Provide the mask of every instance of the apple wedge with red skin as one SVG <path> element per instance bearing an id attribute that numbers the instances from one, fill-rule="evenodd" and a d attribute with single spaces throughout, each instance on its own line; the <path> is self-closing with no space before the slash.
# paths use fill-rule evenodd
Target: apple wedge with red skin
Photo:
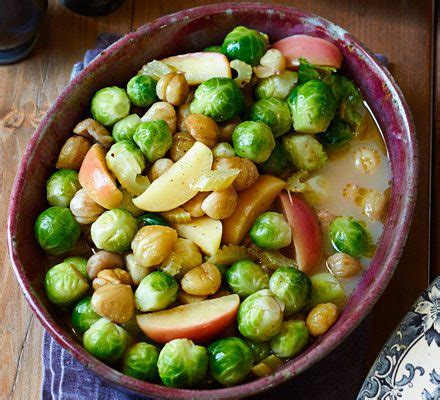
<path id="1" fill-rule="evenodd" d="M 165 343 L 178 338 L 186 338 L 198 343 L 205 343 L 218 336 L 234 322 L 240 302 L 239 296 L 235 294 L 188 304 L 161 311 L 136 316 L 137 322 L 142 331 L 150 338 L 159 343 Z"/>
<path id="2" fill-rule="evenodd" d="M 284 191 L 278 196 L 277 205 L 291 226 L 293 244 L 289 249 L 289 255 L 296 259 L 299 269 L 310 275 L 318 265 L 321 259 L 323 247 L 323 242 L 322 233 L 319 222 L 312 208 L 299 196 Z"/>

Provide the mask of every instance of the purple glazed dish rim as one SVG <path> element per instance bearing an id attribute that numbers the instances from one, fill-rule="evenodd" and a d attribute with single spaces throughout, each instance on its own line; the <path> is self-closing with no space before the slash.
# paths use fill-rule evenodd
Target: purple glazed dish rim
<path id="1" fill-rule="evenodd" d="M 26 299 L 45 329 L 66 349 L 79 361 L 96 374 L 110 383 L 121 387 L 134 393 L 164 398 L 196 398 L 200 399 L 244 397 L 267 390 L 297 375 L 324 357 L 347 337 L 369 312 L 386 287 L 395 270 L 407 237 L 415 202 L 417 186 L 418 155 L 414 124 L 408 107 L 399 88 L 388 71 L 378 63 L 372 54 L 362 43 L 338 26 L 318 16 L 300 11 L 292 7 L 254 3 L 224 3 L 198 7 L 161 17 L 124 36 L 106 50 L 73 79 L 51 107 L 30 140 L 23 158 L 14 184 L 9 208 L 8 229 L 8 246 L 14 272 Z M 85 78 L 105 64 L 112 54 L 119 51 L 139 37 L 164 29 L 168 26 L 188 18 L 199 18 L 214 14 L 244 10 L 251 8 L 253 13 L 281 13 L 301 20 L 303 24 L 311 24 L 326 32 L 335 42 L 339 41 L 352 49 L 354 59 L 361 57 L 366 64 L 380 76 L 380 84 L 385 86 L 396 103 L 389 112 L 398 117 L 397 123 L 405 138 L 407 148 L 405 174 L 407 189 L 401 201 L 399 212 L 394 220 L 395 240 L 388 244 L 386 254 L 381 254 L 382 267 L 377 269 L 377 274 L 361 281 L 364 289 L 362 300 L 350 308 L 330 331 L 314 342 L 307 351 L 287 363 L 269 376 L 228 388 L 203 390 L 176 389 L 137 380 L 121 373 L 96 359 L 87 353 L 80 344 L 71 339 L 56 322 L 46 309 L 40 305 L 14 243 L 17 232 L 19 208 L 19 198 L 23 192 L 25 179 L 35 145 L 44 139 L 44 127 L 51 122 L 57 110 L 74 88 L 84 82 Z"/>

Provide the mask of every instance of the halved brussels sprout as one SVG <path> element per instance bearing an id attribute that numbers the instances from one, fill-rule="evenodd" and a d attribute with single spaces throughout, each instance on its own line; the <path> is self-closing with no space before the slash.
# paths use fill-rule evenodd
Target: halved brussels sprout
<path id="1" fill-rule="evenodd" d="M 241 298 L 245 298 L 258 291 L 259 290 L 268 288 L 269 282 L 269 276 L 260 266 L 249 260 L 243 260 L 235 263 L 226 271 L 226 280 L 232 292 L 238 294 Z"/>
<path id="2" fill-rule="evenodd" d="M 324 150 L 322 145 L 311 135 L 305 135 L 290 134 L 283 136 L 282 141 L 283 147 L 292 163 L 300 170 L 312 171 L 317 170 L 323 167 L 327 160 L 327 155 Z"/>
<path id="3" fill-rule="evenodd" d="M 80 224 L 77 222 L 72 213 L 68 208 L 57 206 L 49 208 L 41 213 L 38 217 L 35 223 L 34 230 L 35 236 L 39 244 L 46 253 L 53 255 L 59 255 L 71 249 L 79 237 L 81 232 Z"/>
<path id="4" fill-rule="evenodd" d="M 151 311 L 156 311 L 164 309 L 176 301 L 178 289 L 178 284 L 171 276 L 164 272 L 160 271 L 155 271 L 146 276 L 141 282 L 135 292 L 135 301 L 137 309 L 144 312 Z"/>
<path id="5" fill-rule="evenodd" d="M 103 88 L 94 94 L 91 103 L 91 112 L 94 119 L 105 126 L 112 126 L 119 120 L 125 117 L 129 114 L 130 106 L 130 101 L 125 90 L 115 86 Z"/>
<path id="6" fill-rule="evenodd" d="M 78 172 L 73 170 L 65 169 L 60 169 L 51 175 L 47 181 L 46 185 L 47 193 L 47 199 L 50 205 L 57 206 L 68 207 L 71 201 L 75 194 L 81 187 L 78 178 Z"/>
<path id="7" fill-rule="evenodd" d="M 321 79 L 321 77 L 318 71 L 315 67 L 315 66 L 310 63 L 306 60 L 304 59 L 300 59 L 299 61 L 298 76 L 298 84 L 301 85 L 311 80 L 317 80 Z"/>
<path id="8" fill-rule="evenodd" d="M 251 349 L 253 353 L 254 357 L 254 363 L 258 363 L 272 354 L 272 351 L 270 346 L 270 342 L 264 342 L 258 343 L 248 339 L 245 339 L 246 342 Z"/>
<path id="9" fill-rule="evenodd" d="M 366 107 L 364 105 L 362 95 L 359 90 L 352 81 L 344 76 L 341 76 L 340 85 L 340 90 L 341 102 L 339 110 L 339 115 L 341 119 L 347 123 L 354 132 L 361 132 L 364 126 L 365 120 L 367 113 Z"/>
<path id="10" fill-rule="evenodd" d="M 64 308 L 71 306 L 85 295 L 89 289 L 89 284 L 82 274 L 70 263 L 62 263 L 54 266 L 46 273 L 45 280 L 45 288 L 46 294 L 50 302 Z"/>
<path id="11" fill-rule="evenodd" d="M 286 166 L 288 161 L 286 152 L 280 143 L 275 142 L 275 146 L 268 159 L 264 162 L 259 165 L 260 169 L 267 174 L 278 175 L 283 171 Z"/>
<path id="12" fill-rule="evenodd" d="M 139 230 L 142 227 L 151 225 L 155 225 L 170 226 L 170 225 L 167 220 L 166 220 L 161 216 L 159 214 L 153 213 L 145 213 L 137 218 Z"/>
<path id="13" fill-rule="evenodd" d="M 277 98 L 282 100 L 286 99 L 294 87 L 298 79 L 298 73 L 291 71 L 286 71 L 278 75 L 275 75 L 259 80 L 254 90 L 254 94 L 257 99 L 270 98 Z"/>
<path id="14" fill-rule="evenodd" d="M 285 101 L 275 98 L 266 98 L 258 101 L 252 106 L 249 112 L 249 119 L 253 121 L 259 121 L 264 123 L 270 127 L 275 138 L 276 137 L 281 136 L 290 130 L 291 126 L 291 116 L 288 105 Z"/>
<path id="15" fill-rule="evenodd" d="M 285 358 L 293 357 L 301 351 L 307 344 L 309 340 L 309 333 L 304 321 L 296 320 L 289 320 L 282 323 L 280 331 L 270 342 L 271 348 L 274 353 L 280 357 Z"/>
<path id="16" fill-rule="evenodd" d="M 86 331 L 97 321 L 102 317 L 91 308 L 91 296 L 87 296 L 78 303 L 75 307 L 72 312 L 71 322 L 75 332 L 81 335 Z"/>
<path id="17" fill-rule="evenodd" d="M 246 121 L 239 124 L 235 129 L 232 136 L 232 140 L 235 152 L 238 156 L 250 159 L 256 163 L 261 163 L 267 160 L 275 146 L 275 141 L 271 130 L 264 122 Z"/>
<path id="18" fill-rule="evenodd" d="M 344 290 L 341 284 L 336 277 L 331 274 L 327 272 L 323 272 L 314 275 L 310 278 L 312 287 L 311 293 L 311 297 L 307 305 L 307 310 L 311 309 L 317 305 L 323 303 L 332 303 L 336 305 L 340 308 L 345 304 L 346 298 Z"/>
<path id="19" fill-rule="evenodd" d="M 123 253 L 130 249 L 130 245 L 137 231 L 137 221 L 128 211 L 120 209 L 113 209 L 103 213 L 91 226 L 91 236 L 93 241 L 97 248 L 118 253 Z"/>
<path id="20" fill-rule="evenodd" d="M 123 357 L 122 364 L 122 373 L 143 381 L 153 382 L 158 379 L 158 371 L 157 364 L 159 355 L 159 351 L 156 346 L 145 342 L 139 342 L 128 347 Z"/>
<path id="21" fill-rule="evenodd" d="M 220 339 L 208 346 L 208 350 L 210 357 L 210 373 L 213 379 L 225 386 L 235 385 L 244 380 L 249 373 L 253 365 L 254 359 L 252 350 L 244 340 L 236 337 L 227 337 L 229 338 Z"/>
<path id="22" fill-rule="evenodd" d="M 167 123 L 163 120 L 156 120 L 154 121 L 149 121 L 143 122 L 138 125 L 134 134 L 133 139 L 146 157 L 148 161 L 153 162 L 163 157 L 169 149 L 173 141 L 171 132 Z"/>
<path id="23" fill-rule="evenodd" d="M 252 241 L 259 247 L 266 250 L 277 250 L 287 246 L 291 243 L 292 237 L 290 225 L 285 219 L 282 214 L 270 211 L 262 214 L 255 221 L 249 233 Z"/>
<path id="24" fill-rule="evenodd" d="M 253 66 L 257 65 L 262 56 L 264 55 L 268 47 L 268 37 L 264 34 L 252 29 L 247 28 L 243 26 L 237 26 L 226 36 L 221 47 L 221 52 L 227 56 L 231 60 L 237 59 L 245 62 Z"/>
<path id="25" fill-rule="evenodd" d="M 133 136 L 137 126 L 141 123 L 141 118 L 136 114 L 131 114 L 115 123 L 112 129 L 112 136 L 116 142 L 123 140 L 133 140 Z"/>
<path id="26" fill-rule="evenodd" d="M 157 81 L 150 76 L 142 75 L 137 75 L 130 79 L 127 85 L 127 93 L 130 100 L 134 105 L 141 107 L 148 107 L 152 104 L 158 100 L 156 89 Z"/>
<path id="27" fill-rule="evenodd" d="M 201 114 L 206 115 L 212 118 L 216 121 L 228 121 L 244 111 L 244 96 L 234 81 L 229 78 L 212 78 L 199 85 L 195 92 L 193 101 L 190 106 L 191 113 L 196 114 Z"/>
<path id="28" fill-rule="evenodd" d="M 93 356 L 105 362 L 111 363 L 120 359 L 122 356 L 129 342 L 129 335 L 124 329 L 113 322 L 105 318 L 101 318 L 92 325 L 83 335 L 83 344 L 85 349 Z"/>
<path id="29" fill-rule="evenodd" d="M 272 275 L 269 281 L 269 289 L 285 304 L 284 315 L 288 316 L 297 312 L 303 308 L 309 300 L 311 295 L 311 280 L 305 273 L 295 268 L 289 267 L 279 267 Z"/>
<path id="30" fill-rule="evenodd" d="M 192 387 L 201 382 L 206 378 L 209 360 L 207 351 L 204 347 L 196 345 L 190 340 L 186 339 L 176 339 L 167 343 L 160 352 L 158 362 L 158 367 L 159 375 L 162 381 L 166 386 L 183 388 Z"/>
<path id="31" fill-rule="evenodd" d="M 63 263 L 68 263 L 75 267 L 88 281 L 90 279 L 87 272 L 87 259 L 83 257 L 80 257 L 76 256 L 74 257 L 70 257 L 63 260 Z"/>
<path id="32" fill-rule="evenodd" d="M 336 117 L 335 117 L 326 131 L 316 135 L 317 139 L 326 147 L 332 149 L 338 149 L 342 147 L 346 144 L 353 138 L 353 134 L 350 128 L 347 123 Z"/>

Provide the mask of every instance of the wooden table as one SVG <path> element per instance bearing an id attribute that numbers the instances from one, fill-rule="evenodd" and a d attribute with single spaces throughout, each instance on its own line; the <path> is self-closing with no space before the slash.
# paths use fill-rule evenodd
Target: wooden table
<path id="1" fill-rule="evenodd" d="M 96 36 L 102 32 L 125 33 L 159 16 L 185 8 L 215 2 L 206 0 L 166 0 L 160 1 L 126 0 L 123 6 L 115 12 L 105 17 L 94 18 L 75 15 L 54 1 L 50 1 L 48 13 L 37 48 L 29 58 L 18 64 L 0 68 L 0 206 L 0 226 L 2 230 L 0 237 L 0 260 L 4 261 L 1 273 L 0 314 L 0 352 L 2 360 L 0 367 L 0 398 L 35 399 L 40 391 L 41 377 L 41 348 L 42 328 L 26 304 L 13 275 L 6 248 L 5 231 L 9 196 L 17 168 L 29 138 L 48 108 L 68 82 L 72 64 L 81 58 L 86 49 L 93 48 Z M 440 273 L 438 262 L 430 268 L 429 233 L 430 209 L 430 155 L 433 136 L 433 86 L 435 45 L 434 2 L 426 0 L 412 1 L 391 1 L 375 0 L 361 1 L 292 0 L 273 3 L 290 4 L 325 17 L 344 27 L 375 51 L 387 55 L 391 63 L 390 69 L 402 89 L 412 111 L 417 129 L 421 159 L 418 199 L 410 235 L 399 266 L 391 282 L 371 314 L 371 322 L 368 334 L 372 339 L 365 368 L 365 374 L 388 336 L 422 290 L 428 285 L 429 277 Z M 433 223 L 432 247 L 437 249 L 440 238 L 440 228 Z M 323 388 L 322 398 L 330 398 L 331 388 Z M 433 188 L 438 188 L 438 176 L 434 175 L 436 184 Z M 438 261 L 438 255 L 435 251 L 432 255 Z"/>

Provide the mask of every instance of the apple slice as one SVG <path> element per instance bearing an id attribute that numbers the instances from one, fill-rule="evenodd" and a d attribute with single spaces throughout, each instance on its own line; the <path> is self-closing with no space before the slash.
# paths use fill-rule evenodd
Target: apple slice
<path id="1" fill-rule="evenodd" d="M 189 85 L 197 85 L 211 78 L 218 77 L 224 77 L 231 78 L 231 70 L 229 62 L 226 56 L 220 53 L 200 52 L 169 57 L 162 60 L 166 64 L 170 65 L 183 72 Z"/>
<path id="2" fill-rule="evenodd" d="M 180 237 L 192 240 L 196 244 L 199 246 L 204 253 L 210 256 L 214 255 L 218 250 L 220 246 L 222 235 L 222 223 L 219 221 L 206 216 L 197 218 L 188 223 L 180 224 L 176 224 L 174 227 L 177 231 Z"/>
<path id="3" fill-rule="evenodd" d="M 118 207 L 122 200 L 123 196 L 122 192 L 117 187 L 115 181 L 112 176 L 107 167 L 105 159 L 105 150 L 100 144 L 94 144 L 87 153 L 82 163 L 79 173 L 79 181 L 82 187 L 86 190 L 88 195 L 98 204 L 107 209 L 112 209 Z"/>
<path id="4" fill-rule="evenodd" d="M 290 248 L 290 256 L 296 259 L 299 269 L 310 275 L 317 266 L 321 260 L 323 244 L 322 232 L 317 218 L 311 207 L 299 196 L 288 193 L 284 191 L 278 196 L 278 206 L 288 221 L 292 230 L 293 244 Z"/>
<path id="5" fill-rule="evenodd" d="M 169 211 L 180 206 L 185 203 L 197 194 L 197 190 L 192 189 L 191 185 L 211 169 L 213 158 L 211 150 L 201 142 L 196 142 L 187 153 L 162 175 L 151 183 L 151 185 L 137 198 L 133 199 L 133 203 L 139 208 L 146 211 L 157 212 Z"/>
<path id="6" fill-rule="evenodd" d="M 147 336 L 158 343 L 166 343 L 174 339 L 181 338 L 186 338 L 199 343 L 205 343 L 218 335 L 231 325 L 235 318 L 240 302 L 238 294 L 234 294 L 218 298 L 201 301 L 180 306 L 170 309 L 136 316 L 138 325 Z"/>
<path id="7" fill-rule="evenodd" d="M 297 67 L 299 64 L 299 59 L 302 58 L 315 65 L 333 67 L 339 69 L 342 64 L 343 58 L 342 54 L 336 45 L 324 39 L 319 38 L 306 35 L 293 35 L 280 40 L 274 43 L 271 47 L 280 50 L 286 59 L 287 64 L 291 67 Z"/>

